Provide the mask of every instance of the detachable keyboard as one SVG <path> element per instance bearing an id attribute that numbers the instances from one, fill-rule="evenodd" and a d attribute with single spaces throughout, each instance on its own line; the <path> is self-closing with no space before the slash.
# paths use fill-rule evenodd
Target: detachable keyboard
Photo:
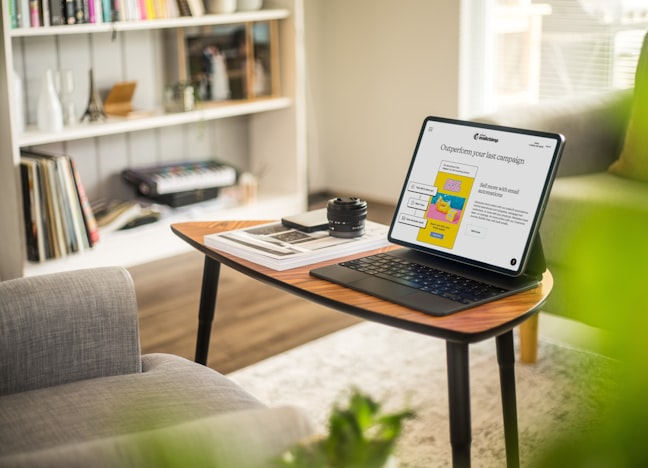
<path id="1" fill-rule="evenodd" d="M 368 256 L 353 260 L 339 263 L 340 266 L 363 272 L 370 275 L 388 280 L 431 294 L 440 296 L 462 304 L 470 304 L 488 299 L 503 293 L 504 289 L 482 282 L 413 262 L 384 253 Z"/>

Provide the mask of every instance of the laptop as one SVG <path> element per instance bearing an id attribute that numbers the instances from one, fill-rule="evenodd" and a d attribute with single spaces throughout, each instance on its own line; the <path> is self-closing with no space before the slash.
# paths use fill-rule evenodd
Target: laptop
<path id="1" fill-rule="evenodd" d="M 564 138 L 561 134 L 514 128 L 431 116 L 424 119 L 388 234 L 388 240 L 402 247 L 384 254 L 366 256 L 356 261 L 339 263 L 310 270 L 311 275 L 435 316 L 447 315 L 538 286 L 546 269 L 538 230 L 564 146 Z"/>

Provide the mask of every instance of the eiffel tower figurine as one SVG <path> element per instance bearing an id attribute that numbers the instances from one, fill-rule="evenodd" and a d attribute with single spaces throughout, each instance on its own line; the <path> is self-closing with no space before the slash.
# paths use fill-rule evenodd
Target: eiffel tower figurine
<path id="1" fill-rule="evenodd" d="M 95 87 L 92 67 L 89 71 L 89 80 L 90 86 L 89 101 L 86 109 L 84 113 L 81 118 L 81 121 L 84 121 L 87 116 L 89 121 L 93 122 L 106 119 L 106 115 L 104 111 L 101 99 L 98 92 Z"/>

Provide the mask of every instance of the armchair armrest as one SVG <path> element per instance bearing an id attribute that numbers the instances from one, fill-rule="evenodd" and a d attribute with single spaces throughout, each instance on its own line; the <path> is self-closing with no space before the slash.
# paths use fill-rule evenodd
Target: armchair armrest
<path id="1" fill-rule="evenodd" d="M 141 372 L 141 361 L 138 328 L 137 302 L 131 277 L 125 269 L 117 267 L 105 267 L 23 278 L 0 282 L 0 391 L 0 395 L 18 392 L 103 376 Z"/>
<path id="2" fill-rule="evenodd" d="M 605 171 L 612 162 L 617 159 L 622 148 L 632 100 L 632 90 L 621 91 L 617 91 L 553 101 L 542 102 L 535 105 L 516 106 L 473 119 L 485 123 L 561 133 L 567 139 L 557 175 L 562 176 L 574 175 Z"/>

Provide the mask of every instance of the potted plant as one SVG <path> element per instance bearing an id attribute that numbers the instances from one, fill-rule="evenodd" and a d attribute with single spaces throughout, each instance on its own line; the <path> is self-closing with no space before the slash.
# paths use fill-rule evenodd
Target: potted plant
<path id="1" fill-rule="evenodd" d="M 347 406 L 335 405 L 329 418 L 329 430 L 328 435 L 311 440 L 306 440 L 285 452 L 277 462 L 277 466 L 285 468 L 343 468 L 375 468 L 389 466 L 393 461 L 392 454 L 398 439 L 401 434 L 404 420 L 414 417 L 415 413 L 409 409 L 387 414 L 381 414 L 381 404 L 357 389 L 353 389 Z"/>

